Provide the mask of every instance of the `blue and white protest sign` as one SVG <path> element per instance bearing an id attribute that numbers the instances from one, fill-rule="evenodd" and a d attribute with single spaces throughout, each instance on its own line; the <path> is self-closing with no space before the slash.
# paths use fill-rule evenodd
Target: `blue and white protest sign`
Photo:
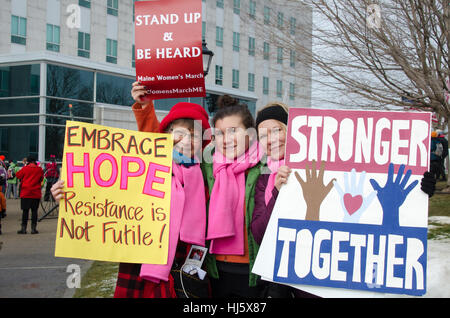
<path id="1" fill-rule="evenodd" d="M 287 183 L 282 186 L 252 271 L 267 280 L 286 284 L 320 296 L 342 297 L 347 296 L 368 296 L 390 294 L 422 295 L 426 292 L 428 196 L 420 188 L 420 182 L 429 165 L 430 131 L 431 114 L 419 112 L 389 112 L 305 109 L 290 109 L 285 159 L 292 172 Z"/>

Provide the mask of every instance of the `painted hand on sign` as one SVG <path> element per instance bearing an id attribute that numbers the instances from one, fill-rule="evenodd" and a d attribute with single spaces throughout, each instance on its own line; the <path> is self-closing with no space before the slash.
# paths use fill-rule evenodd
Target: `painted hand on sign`
<path id="1" fill-rule="evenodd" d="M 400 165 L 395 181 L 393 180 L 394 174 L 394 166 L 391 162 L 388 169 L 388 174 L 386 183 L 384 187 L 381 187 L 375 179 L 369 179 L 372 186 L 377 192 L 378 198 L 383 210 L 383 219 L 382 224 L 384 227 L 397 228 L 399 227 L 399 209 L 412 189 L 417 185 L 418 181 L 416 180 L 406 187 L 412 172 L 411 170 L 407 170 L 403 178 L 404 165 Z"/>
<path id="2" fill-rule="evenodd" d="M 305 182 L 296 170 L 295 174 L 296 178 L 301 186 L 303 191 L 303 196 L 306 202 L 307 206 L 306 216 L 305 219 L 310 220 L 319 221 L 320 206 L 322 202 L 331 190 L 333 187 L 334 178 L 325 186 L 323 182 L 325 163 L 323 160 L 321 163 L 319 173 L 317 174 L 316 166 L 316 162 L 314 159 L 312 162 L 312 167 L 310 170 L 307 163 L 305 167 L 306 178 Z"/>
<path id="3" fill-rule="evenodd" d="M 350 185 L 348 178 L 348 172 L 344 173 L 344 191 L 340 186 L 337 181 L 334 181 L 334 187 L 338 193 L 340 198 L 342 207 L 344 211 L 344 215 L 343 222 L 350 223 L 359 223 L 360 218 L 363 213 L 371 203 L 377 193 L 375 190 L 365 197 L 363 195 L 363 190 L 366 173 L 364 170 L 360 175 L 358 184 L 356 178 L 356 172 L 353 168 L 350 173 Z"/>

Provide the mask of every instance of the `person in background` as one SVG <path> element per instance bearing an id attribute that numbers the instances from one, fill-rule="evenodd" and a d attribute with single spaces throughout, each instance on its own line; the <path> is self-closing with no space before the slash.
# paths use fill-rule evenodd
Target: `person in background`
<path id="1" fill-rule="evenodd" d="M 17 172 L 21 169 L 11 160 L 11 162 L 7 172 L 8 177 L 7 182 L 7 188 L 6 197 L 7 199 L 11 199 L 11 194 L 14 199 L 18 199 L 18 180 L 16 176 Z"/>
<path id="2" fill-rule="evenodd" d="M 4 161 L 4 156 L 0 156 L 0 181 L 1 191 L 4 195 L 6 193 L 7 177 L 7 170 L 6 165 Z"/>
<path id="3" fill-rule="evenodd" d="M 0 196 L 0 218 L 2 218 L 6 217 L 6 199 L 5 195 L 7 183 L 7 171 L 5 167 L 5 164 L 3 160 L 0 160 L 0 189 L 1 187 Z"/>
<path id="4" fill-rule="evenodd" d="M 430 171 L 435 179 L 438 180 L 442 172 L 441 165 L 442 158 L 443 152 L 443 146 L 441 141 L 438 137 L 438 135 L 436 131 L 432 131 L 431 134 L 430 156 Z"/>
<path id="5" fill-rule="evenodd" d="M 52 154 L 51 156 L 50 154 L 50 162 L 48 162 L 45 166 L 45 171 L 44 176 L 46 180 L 46 188 L 44 196 L 44 201 L 49 201 L 50 199 L 50 190 L 54 183 L 58 181 L 59 175 L 59 173 L 55 157 L 56 156 Z"/>
<path id="6" fill-rule="evenodd" d="M 437 133 L 438 134 L 437 137 L 438 139 L 441 143 L 443 147 L 443 152 L 441 156 L 440 164 L 441 180 L 442 181 L 446 181 L 445 168 L 445 161 L 449 153 L 449 148 L 448 141 L 445 136 L 444 132 L 442 130 L 438 130 Z"/>
<path id="7" fill-rule="evenodd" d="M 6 214 L 6 199 L 4 194 L 3 191 L 0 191 L 0 214 L 1 212 L 0 219 L 0 235 L 1 233 L 1 220 Z M 4 187 L 6 183 L 6 177 L 7 179 L 6 171 L 3 165 L 3 161 L 1 159 L 0 161 L 0 187 Z"/>
<path id="8" fill-rule="evenodd" d="M 21 190 L 20 194 L 21 200 L 22 219 L 21 228 L 17 234 L 26 234 L 26 232 L 30 208 L 32 213 L 31 220 L 31 234 L 37 234 L 39 233 L 36 228 L 37 224 L 37 212 L 42 194 L 41 189 L 41 183 L 44 177 L 44 173 L 41 167 L 37 166 L 35 158 L 31 156 L 26 158 L 27 165 L 18 171 L 16 175 L 21 181 Z"/>

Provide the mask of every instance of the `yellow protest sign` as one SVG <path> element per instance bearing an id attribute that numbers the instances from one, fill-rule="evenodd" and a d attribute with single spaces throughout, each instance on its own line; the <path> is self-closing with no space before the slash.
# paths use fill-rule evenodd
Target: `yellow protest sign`
<path id="1" fill-rule="evenodd" d="M 64 182 L 64 197 L 60 201 L 55 250 L 55 256 L 117 262 L 156 264 L 167 264 L 170 210 L 172 154 L 173 142 L 170 134 L 146 133 L 67 120 L 61 178 Z"/>

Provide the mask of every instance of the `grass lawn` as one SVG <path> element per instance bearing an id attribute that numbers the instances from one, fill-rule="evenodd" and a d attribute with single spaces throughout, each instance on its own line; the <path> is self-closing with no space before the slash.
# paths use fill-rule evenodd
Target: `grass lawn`
<path id="1" fill-rule="evenodd" d="M 118 268 L 118 263 L 94 261 L 89 269 L 86 273 L 82 278 L 81 284 L 81 288 L 77 289 L 73 297 L 76 298 L 113 298 L 116 283 Z"/>
<path id="2" fill-rule="evenodd" d="M 450 194 L 435 194 L 429 201 L 429 216 L 446 216 L 450 217 Z M 439 192 L 447 186 L 445 181 L 439 181 L 436 185 L 436 192 Z"/>
<path id="3" fill-rule="evenodd" d="M 429 216 L 434 217 L 450 217 L 450 194 L 435 194 L 429 201 Z M 441 222 L 429 221 L 428 239 L 439 239 L 450 238 L 450 224 L 440 223 Z M 441 181 L 436 184 L 436 191 L 438 192 L 447 186 L 445 181 Z"/>
<path id="4" fill-rule="evenodd" d="M 91 267 L 83 277 L 82 279 L 81 286 L 75 293 L 74 298 L 113 298 L 118 269 L 118 263 L 94 261 Z M 429 201 L 429 216 L 450 217 L 450 194 L 435 194 Z M 434 221 L 429 223 L 430 227 L 428 233 L 428 239 L 437 239 L 450 238 L 450 224 L 444 224 Z M 442 181 L 437 183 L 436 187 L 436 191 L 439 191 L 446 187 L 446 183 Z"/>

